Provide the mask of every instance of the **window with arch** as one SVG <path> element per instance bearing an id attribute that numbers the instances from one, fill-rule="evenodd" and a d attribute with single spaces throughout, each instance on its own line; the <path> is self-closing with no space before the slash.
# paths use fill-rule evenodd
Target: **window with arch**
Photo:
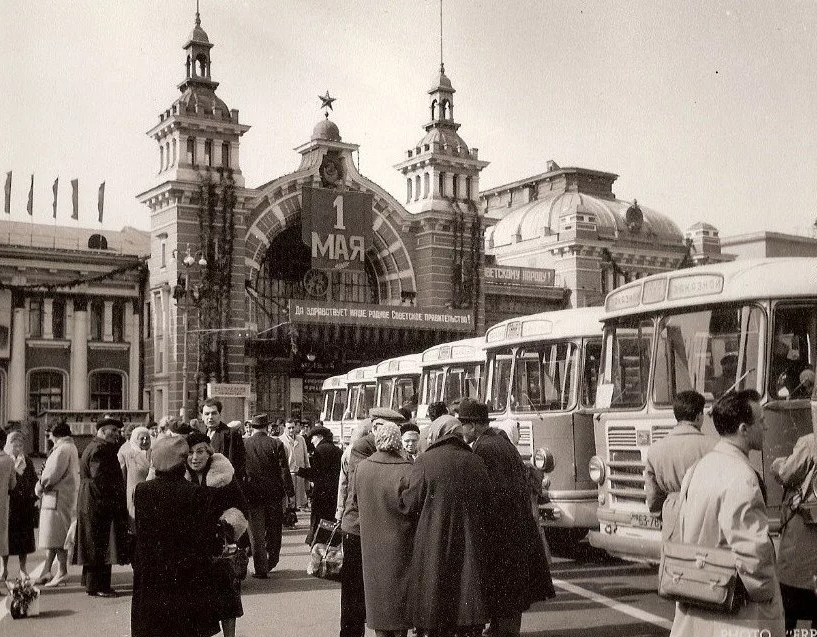
<path id="1" fill-rule="evenodd" d="M 160 142 L 160 170 L 161 172 L 164 168 L 165 161 L 164 156 L 164 147 Z"/>
<path id="2" fill-rule="evenodd" d="M 221 148 L 221 163 L 223 167 L 228 168 L 230 167 L 230 144 L 227 142 L 223 142 Z"/>
<path id="3" fill-rule="evenodd" d="M 441 119 L 446 119 L 448 115 L 449 108 L 449 104 L 448 100 L 443 100 L 440 105 L 440 115 Z"/>
<path id="4" fill-rule="evenodd" d="M 459 176 L 455 174 L 454 176 L 453 174 L 452 185 L 452 196 L 455 200 L 459 198 L 458 188 Z"/>
<path id="5" fill-rule="evenodd" d="M 424 186 L 423 197 L 426 198 L 429 196 L 430 184 L 430 177 L 429 173 L 425 173 L 424 176 Z"/>
<path id="6" fill-rule="evenodd" d="M 165 146 L 165 168 L 168 168 L 171 162 L 170 161 L 170 143 L 166 141 Z"/>
<path id="7" fill-rule="evenodd" d="M 187 156 L 187 163 L 193 166 L 197 165 L 196 164 L 196 159 L 195 138 L 189 137 L 187 140 L 187 148 L 186 152 Z"/>
<path id="8" fill-rule="evenodd" d="M 437 105 L 438 103 L 436 99 L 432 101 L 431 106 L 431 119 L 434 121 L 437 110 Z"/>
<path id="9" fill-rule="evenodd" d="M 212 166 L 212 147 L 213 143 L 212 140 L 205 140 L 204 147 L 204 163 L 208 166 Z"/>
<path id="10" fill-rule="evenodd" d="M 88 248 L 96 250 L 105 250 L 108 248 L 107 239 L 102 235 L 97 233 L 90 236 L 88 240 Z"/>
<path id="11" fill-rule="evenodd" d="M 66 374 L 62 371 L 57 369 L 36 369 L 29 372 L 28 381 L 29 415 L 34 417 L 46 410 L 64 409 L 64 402 Z"/>
<path id="12" fill-rule="evenodd" d="M 122 372 L 106 370 L 97 370 L 89 374 L 89 408 L 96 410 L 118 410 L 123 409 L 124 397 L 124 375 Z"/>
<path id="13" fill-rule="evenodd" d="M 442 197 L 446 196 L 445 187 L 445 172 L 440 172 L 438 178 L 438 182 L 439 196 Z"/>
<path id="14" fill-rule="evenodd" d="M 421 178 L 418 174 L 415 179 L 415 195 L 414 199 L 417 200 L 419 199 L 421 190 Z"/>
<path id="15" fill-rule="evenodd" d="M 409 177 L 407 180 L 407 202 L 410 202 L 412 198 L 412 179 Z"/>

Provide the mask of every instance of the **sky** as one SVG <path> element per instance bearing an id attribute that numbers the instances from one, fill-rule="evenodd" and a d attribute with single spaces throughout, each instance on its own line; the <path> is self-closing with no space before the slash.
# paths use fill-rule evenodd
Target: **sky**
<path id="1" fill-rule="evenodd" d="M 724 236 L 764 230 L 811 234 L 817 215 L 817 3 L 812 0 L 670 0 L 443 0 L 444 67 L 455 88 L 455 115 L 462 138 L 491 164 L 481 173 L 481 190 L 545 172 L 547 160 L 619 174 L 613 190 L 619 199 L 638 202 L 672 218 L 683 229 L 700 220 L 715 224 Z M 97 188 L 106 181 L 104 228 L 149 228 L 148 211 L 134 197 L 154 184 L 159 162 L 158 145 L 144 134 L 179 95 L 177 85 L 184 77 L 184 45 L 194 24 L 195 0 L 145 0 L 122 2 L 83 0 L 0 2 L 0 59 L 4 60 L 0 96 L 0 178 L 13 171 L 11 219 L 25 220 L 30 175 L 35 174 L 34 221 L 51 222 L 53 180 L 59 176 L 58 223 L 97 227 Z M 200 0 L 201 22 L 212 43 L 212 77 L 221 84 L 216 93 L 252 127 L 241 140 L 240 163 L 248 187 L 256 187 L 297 168 L 300 157 L 292 149 L 309 140 L 313 126 L 322 118 L 318 97 L 328 90 L 337 100 L 331 115 L 345 142 L 360 144 L 360 171 L 403 201 L 404 180 L 393 167 L 423 137 L 430 89 L 440 61 L 439 0 Z M 72 178 L 79 179 L 80 221 L 70 221 Z"/>

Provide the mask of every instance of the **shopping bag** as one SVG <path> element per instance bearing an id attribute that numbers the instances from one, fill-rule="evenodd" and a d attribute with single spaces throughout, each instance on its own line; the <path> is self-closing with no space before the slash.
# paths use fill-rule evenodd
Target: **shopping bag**
<path id="1" fill-rule="evenodd" d="M 307 566 L 307 574 L 318 578 L 339 581 L 343 562 L 343 550 L 339 525 L 333 524 L 333 529 L 325 542 L 314 541 L 310 553 L 309 562 Z M 321 520 L 321 524 L 328 521 Z M 317 533 L 321 531 L 320 525 Z"/>

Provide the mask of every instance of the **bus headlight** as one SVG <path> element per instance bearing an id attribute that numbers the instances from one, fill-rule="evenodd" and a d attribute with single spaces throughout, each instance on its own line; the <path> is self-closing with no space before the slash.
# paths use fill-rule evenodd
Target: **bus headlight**
<path id="1" fill-rule="evenodd" d="M 599 485 L 602 485 L 606 476 L 606 467 L 604 461 L 598 456 L 592 456 L 589 462 L 589 475 L 592 480 Z"/>
<path id="2" fill-rule="evenodd" d="M 533 463 L 534 467 L 547 473 L 551 472 L 555 467 L 555 459 L 549 449 L 545 448 L 540 448 L 535 451 L 533 458 Z"/>
<path id="3" fill-rule="evenodd" d="M 551 479 L 549 475 L 545 475 L 542 480 L 541 483 L 541 492 L 544 496 L 549 489 L 551 485 Z"/>

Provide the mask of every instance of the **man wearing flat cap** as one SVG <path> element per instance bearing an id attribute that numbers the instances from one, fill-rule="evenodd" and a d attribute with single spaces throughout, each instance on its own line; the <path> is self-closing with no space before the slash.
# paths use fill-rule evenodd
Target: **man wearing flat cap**
<path id="1" fill-rule="evenodd" d="M 77 536 L 73 563 L 83 565 L 82 581 L 89 596 L 104 597 L 115 597 L 118 593 L 111 588 L 111 564 L 126 564 L 130 561 L 128 541 L 128 516 L 125 485 L 118 459 L 119 439 L 122 422 L 113 418 L 106 417 L 96 422 L 97 433 L 85 449 L 80 460 L 80 486 L 77 504 Z"/>
<path id="2" fill-rule="evenodd" d="M 267 414 L 260 414 L 252 417 L 251 423 L 253 430 L 253 435 L 244 440 L 246 455 L 246 477 L 243 488 L 249 509 L 249 531 L 252 549 L 254 577 L 263 579 L 268 577 L 268 573 L 278 564 L 281 546 L 283 513 L 281 503 L 284 496 L 293 497 L 295 493 L 290 471 L 287 453 L 283 443 L 277 438 L 268 435 L 267 430 L 269 423 Z"/>
<path id="3" fill-rule="evenodd" d="M 547 599 L 555 595 L 547 561 L 530 505 L 527 473 L 520 454 L 504 433 L 490 427 L 489 413 L 486 405 L 465 397 L 459 405 L 459 416 L 465 440 L 484 463 L 490 476 L 491 498 L 486 522 L 491 545 L 485 555 L 487 582 L 486 599 L 490 620 L 489 634 L 493 637 L 517 637 L 520 633 L 521 615 L 533 602 Z"/>

